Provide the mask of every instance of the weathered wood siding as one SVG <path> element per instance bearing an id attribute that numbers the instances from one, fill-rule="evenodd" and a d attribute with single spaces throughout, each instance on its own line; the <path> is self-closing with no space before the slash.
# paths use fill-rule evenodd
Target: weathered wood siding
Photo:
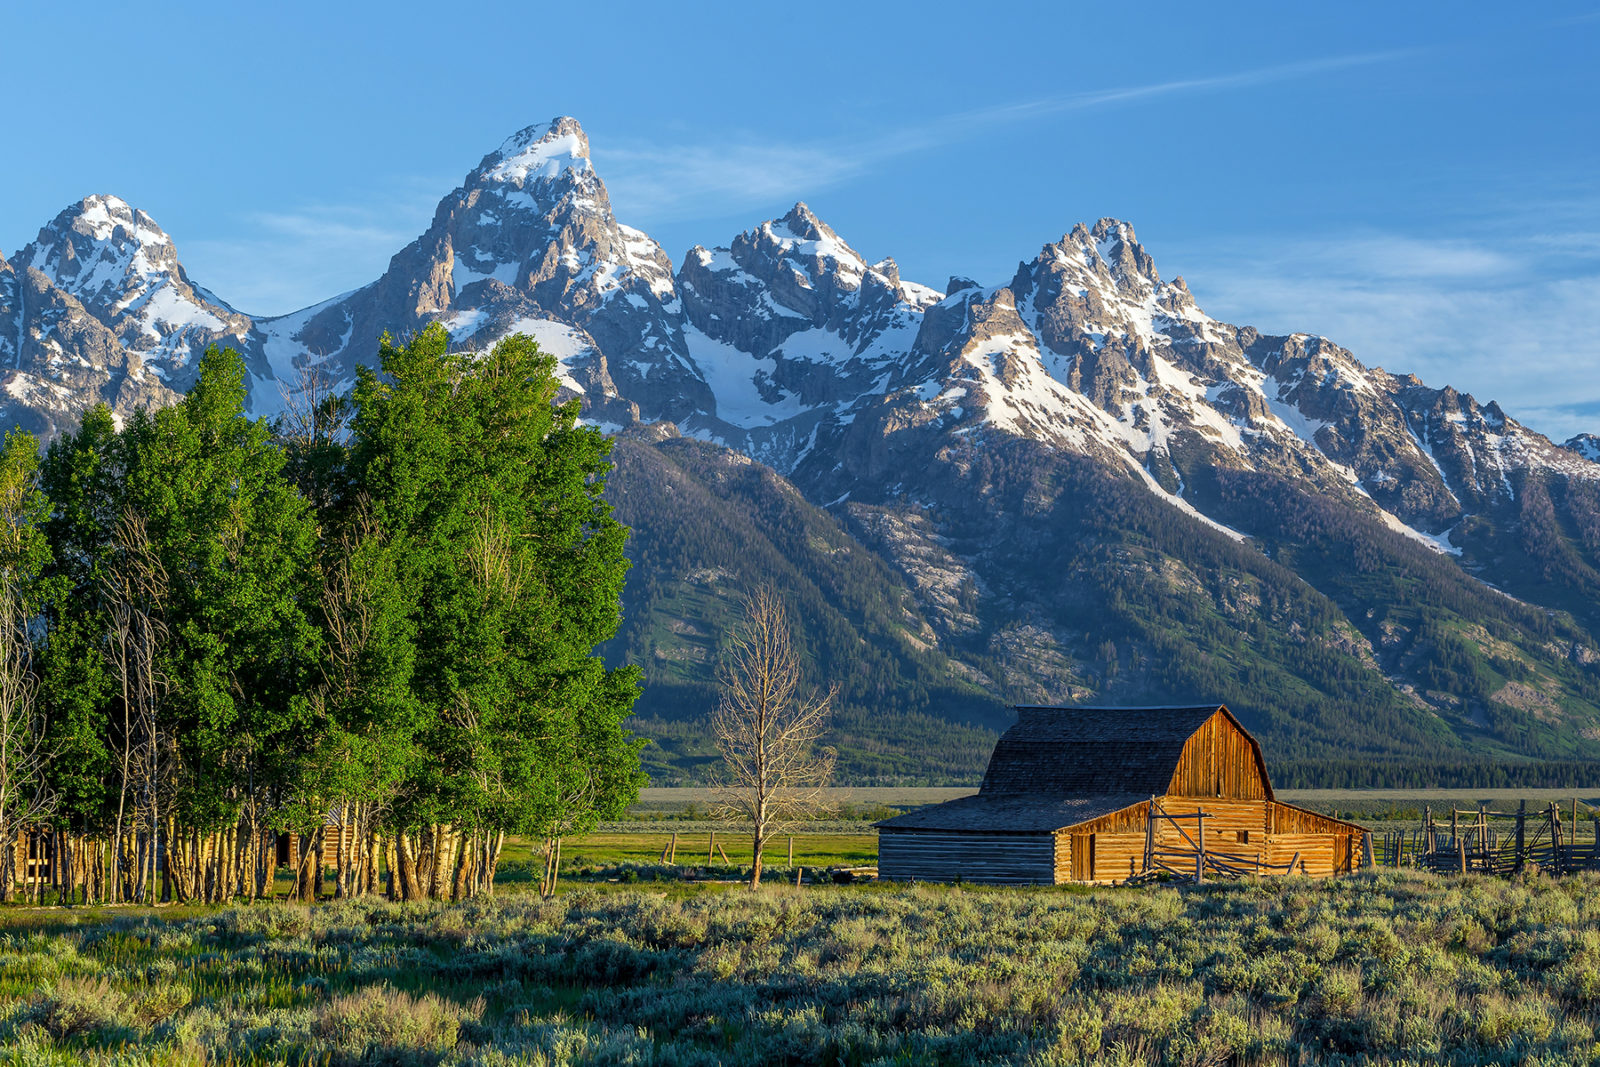
<path id="1" fill-rule="evenodd" d="M 1265 864 L 1286 865 L 1299 854 L 1296 873 L 1320 878 L 1351 871 L 1358 860 L 1361 827 L 1275 801 L 1183 796 L 1158 797 L 1158 804 L 1167 815 L 1182 817 L 1204 812 L 1204 846 L 1208 854 L 1221 854 L 1231 865 L 1248 866 L 1253 859 Z M 1057 876 L 1060 881 L 1120 881 L 1144 872 L 1145 829 L 1149 803 L 1143 803 L 1074 827 L 1059 834 Z M 1202 843 L 1196 819 L 1183 817 L 1178 825 L 1162 819 L 1156 829 L 1156 846 L 1169 866 L 1184 867 Z M 1076 861 L 1079 854 L 1089 859 L 1086 876 Z"/>
<path id="2" fill-rule="evenodd" d="M 325 826 L 321 856 L 323 869 L 337 869 L 339 846 L 342 837 L 347 854 L 354 854 L 356 834 L 356 827 L 331 824 Z M 293 866 L 299 859 L 300 835 L 293 831 L 278 835 L 275 853 L 275 861 L 278 866 Z"/>
<path id="3" fill-rule="evenodd" d="M 883 831 L 879 834 L 878 877 L 888 880 L 960 881 L 1005 884 L 1051 884 L 1057 881 L 1057 842 L 1055 834 L 1003 834 L 949 831 Z"/>
<path id="4" fill-rule="evenodd" d="M 1271 795 L 1264 768 L 1254 742 L 1221 710 L 1209 719 L 1186 742 L 1167 791 L 1168 796 L 1207 797 L 1225 797 L 1238 799 L 1265 800 Z"/>
<path id="5" fill-rule="evenodd" d="M 1121 881 L 1143 871 L 1143 863 L 1145 848 L 1145 832 L 1135 833 L 1100 833 L 1093 836 L 1094 865 L 1090 878 L 1095 881 Z"/>

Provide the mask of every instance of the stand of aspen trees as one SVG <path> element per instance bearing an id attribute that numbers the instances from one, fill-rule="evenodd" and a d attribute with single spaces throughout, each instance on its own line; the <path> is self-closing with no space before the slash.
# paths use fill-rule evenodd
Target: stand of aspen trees
<path id="1" fill-rule="evenodd" d="M 237 353 L 208 350 L 192 391 L 174 407 L 117 418 L 103 404 L 47 447 L 21 431 L 8 434 L 0 453 L 0 899 L 73 903 L 174 903 L 385 894 L 397 900 L 461 899 L 490 892 L 508 833 L 543 841 L 554 855 L 560 838 L 626 809 L 641 783 L 637 743 L 623 725 L 639 692 L 636 668 L 607 668 L 593 651 L 618 629 L 627 532 L 603 503 L 609 441 L 578 423 L 576 402 L 558 403 L 554 364 L 526 337 L 507 338 L 485 353 L 450 352 L 448 333 L 435 325 L 400 346 L 382 341 L 379 371 L 364 369 L 344 396 L 307 377 L 286 415 L 272 424 L 246 417 L 246 368 Z"/>

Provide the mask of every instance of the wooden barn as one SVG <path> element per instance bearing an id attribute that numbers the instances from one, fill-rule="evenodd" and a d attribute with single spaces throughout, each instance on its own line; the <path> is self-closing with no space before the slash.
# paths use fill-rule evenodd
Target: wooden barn
<path id="1" fill-rule="evenodd" d="M 879 822 L 879 877 L 887 879 L 1021 884 L 1112 883 L 1161 872 L 1201 878 L 1296 874 L 1325 878 L 1360 866 L 1365 829 L 1275 799 L 1259 746 L 1225 706 L 1194 707 L 1099 708 L 1017 707 L 1018 721 L 999 740 L 977 794 Z"/>

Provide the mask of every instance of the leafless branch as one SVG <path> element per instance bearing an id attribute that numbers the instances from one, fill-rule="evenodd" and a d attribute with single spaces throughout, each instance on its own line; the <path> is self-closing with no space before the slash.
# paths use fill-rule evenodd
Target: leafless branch
<path id="1" fill-rule="evenodd" d="M 760 586 L 745 599 L 743 625 L 732 635 L 731 648 L 718 673 L 722 696 L 709 721 L 723 761 L 726 778 L 719 788 L 718 816 L 750 825 L 755 855 L 751 886 L 759 886 L 764 846 L 783 827 L 826 808 L 821 793 L 834 767 L 834 752 L 818 747 L 830 727 L 835 688 L 821 694 L 803 692 L 800 662 L 794 650 L 787 612 L 773 587 Z"/>

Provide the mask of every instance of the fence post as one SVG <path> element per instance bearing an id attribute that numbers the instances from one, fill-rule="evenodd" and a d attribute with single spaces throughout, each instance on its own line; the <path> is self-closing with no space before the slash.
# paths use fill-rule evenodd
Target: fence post
<path id="1" fill-rule="evenodd" d="M 1458 836 L 1456 839 L 1459 863 L 1459 873 L 1464 875 L 1467 870 L 1465 841 Z"/>
<path id="2" fill-rule="evenodd" d="M 1516 826 L 1515 861 L 1514 865 L 1516 872 L 1521 873 L 1525 868 L 1525 833 L 1526 801 L 1524 797 L 1519 803 Z"/>
<path id="3" fill-rule="evenodd" d="M 1369 868 L 1376 866 L 1373 851 L 1371 831 L 1368 831 L 1363 834 L 1363 856 L 1362 867 Z"/>
<path id="4" fill-rule="evenodd" d="M 1148 874 L 1152 871 L 1154 846 L 1156 831 L 1155 824 L 1157 800 L 1153 794 L 1147 806 L 1147 828 L 1143 869 L 1144 873 Z"/>
<path id="5" fill-rule="evenodd" d="M 709 868 L 714 863 L 714 855 L 716 846 L 715 841 L 715 830 L 711 830 L 708 847 L 708 852 L 707 867 Z"/>

